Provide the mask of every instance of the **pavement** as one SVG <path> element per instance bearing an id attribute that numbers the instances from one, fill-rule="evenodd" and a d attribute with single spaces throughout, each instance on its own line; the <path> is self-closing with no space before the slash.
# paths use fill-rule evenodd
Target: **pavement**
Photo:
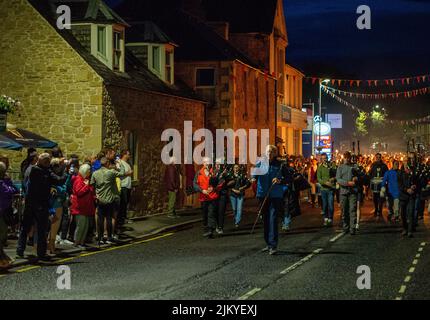
<path id="1" fill-rule="evenodd" d="M 231 215 L 227 217 L 224 235 L 209 239 L 203 238 L 200 222 L 190 223 L 185 230 L 170 229 L 139 240 L 97 251 L 85 252 L 47 264 L 15 267 L 0 275 L 0 299 L 75 299 L 190 300 L 302 300 L 306 299 L 325 300 L 333 299 L 348 300 L 387 300 L 430 299 L 430 279 L 427 274 L 430 263 L 430 220 L 427 214 L 420 224 L 414 238 L 402 238 L 400 226 L 383 221 L 377 222 L 371 213 L 371 202 L 367 202 L 362 210 L 362 221 L 357 235 L 344 235 L 338 227 L 341 219 L 337 205 L 334 227 L 323 227 L 320 210 L 303 203 L 301 216 L 294 218 L 291 231 L 280 233 L 278 254 L 273 256 L 260 252 L 265 245 L 260 222 L 254 233 L 250 233 L 257 212 L 255 202 L 248 201 L 241 227 L 236 231 Z M 70 267 L 71 285 L 70 290 L 60 290 L 57 286 L 59 265 Z M 366 287 L 362 287 L 362 269 L 366 274 Z"/>
<path id="2" fill-rule="evenodd" d="M 197 208 L 179 209 L 175 218 L 171 218 L 164 214 L 129 219 L 123 231 L 120 236 L 118 245 L 122 245 L 147 238 L 154 235 L 171 230 L 180 230 L 186 227 L 202 220 L 201 215 L 201 210 Z M 25 259 L 15 259 L 16 253 L 17 239 L 9 239 L 5 251 L 8 256 L 14 259 L 11 268 L 32 264 L 36 261 L 36 252 L 33 247 L 27 246 L 25 254 Z M 57 253 L 53 257 L 54 261 L 60 259 L 71 257 L 84 251 L 71 245 L 66 245 L 56 244 Z M 107 244 L 99 247 L 94 243 L 88 245 L 87 251 L 94 251 L 106 249 L 115 246 Z"/>

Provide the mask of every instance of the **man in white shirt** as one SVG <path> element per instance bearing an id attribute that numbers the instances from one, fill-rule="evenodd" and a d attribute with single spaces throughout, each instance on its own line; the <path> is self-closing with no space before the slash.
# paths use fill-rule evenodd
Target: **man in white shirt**
<path id="1" fill-rule="evenodd" d="M 131 191 L 132 187 L 132 180 L 133 170 L 128 162 L 130 158 L 130 150 L 123 150 L 121 153 L 121 158 L 119 162 L 126 175 L 123 177 L 121 179 L 120 207 L 118 219 L 118 227 L 121 227 L 125 223 L 127 216 L 127 210 L 130 198 Z"/>

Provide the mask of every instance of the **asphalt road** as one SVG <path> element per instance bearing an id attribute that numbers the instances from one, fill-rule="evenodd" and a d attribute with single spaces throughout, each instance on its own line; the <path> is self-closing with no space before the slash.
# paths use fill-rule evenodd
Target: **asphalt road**
<path id="1" fill-rule="evenodd" d="M 400 237 L 400 227 L 383 222 L 376 223 L 370 213 L 371 209 L 367 202 L 364 212 L 359 234 L 353 236 L 341 234 L 336 226 L 332 228 L 322 228 L 320 211 L 304 205 L 304 214 L 293 221 L 292 231 L 280 235 L 279 255 L 273 256 L 259 252 L 264 246 L 261 223 L 251 236 L 250 230 L 255 217 L 255 208 L 248 208 L 244 225 L 235 232 L 231 216 L 227 218 L 225 234 L 214 239 L 203 239 L 200 224 L 185 230 L 164 234 L 148 240 L 99 252 L 91 252 L 49 265 L 20 267 L 0 276 L 0 299 L 177 299 L 181 300 L 196 299 L 247 299 L 251 300 L 304 299 L 430 299 L 430 278 L 427 273 L 430 266 L 430 237 L 428 216 L 422 221 L 413 239 Z M 71 290 L 61 290 L 57 288 L 57 269 L 59 265 L 69 266 L 71 274 Z M 370 289 L 357 289 L 357 279 L 362 275 L 357 273 L 357 268 L 364 265 L 370 269 Z M 335 225 L 339 223 L 339 214 L 337 209 Z"/>

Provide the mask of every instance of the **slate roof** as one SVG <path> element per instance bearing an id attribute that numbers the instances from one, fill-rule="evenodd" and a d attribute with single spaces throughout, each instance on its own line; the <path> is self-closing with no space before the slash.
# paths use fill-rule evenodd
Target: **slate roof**
<path id="1" fill-rule="evenodd" d="M 258 69 L 258 64 L 217 33 L 203 21 L 200 18 L 193 16 L 182 10 L 178 2 L 172 4 L 171 0 L 162 0 L 158 1 L 150 0 L 125 0 L 115 10 L 131 24 L 131 30 L 138 28 L 144 21 L 151 20 L 167 35 L 179 46 L 175 51 L 175 57 L 180 61 L 230 61 L 239 60 Z M 167 4 L 171 4 L 168 11 L 166 9 Z M 164 7 L 164 10 L 160 10 L 160 6 Z"/>
<path id="2" fill-rule="evenodd" d="M 110 23 L 117 23 L 125 25 L 129 25 L 107 5 L 101 0 L 46 0 L 49 4 L 51 8 L 51 12 L 55 15 L 56 9 L 59 5 L 66 5 L 71 8 L 72 22 L 87 22 Z"/>
<path id="3" fill-rule="evenodd" d="M 202 101 L 191 89 L 186 87 L 180 82 L 174 86 L 166 84 L 144 66 L 138 59 L 134 57 L 132 53 L 126 50 L 125 65 L 126 72 L 114 72 L 102 63 L 83 47 L 71 33 L 68 29 L 60 30 L 56 27 L 55 13 L 47 0 L 27 0 L 53 27 L 64 39 L 91 67 L 99 76 L 103 78 L 106 85 L 121 86 L 146 91 L 164 94 Z"/>
<path id="4" fill-rule="evenodd" d="M 202 5 L 206 14 L 206 19 L 210 21 L 225 21 L 230 23 L 230 31 L 233 33 L 263 33 L 270 34 L 273 30 L 278 0 L 202 0 Z"/>
<path id="5" fill-rule="evenodd" d="M 173 40 L 162 31 L 156 24 L 151 21 L 143 21 L 143 22 L 133 25 L 133 27 L 128 29 L 127 32 L 126 39 L 127 43 L 140 42 L 153 43 L 157 43 L 168 44 L 166 43 L 174 44 Z"/>

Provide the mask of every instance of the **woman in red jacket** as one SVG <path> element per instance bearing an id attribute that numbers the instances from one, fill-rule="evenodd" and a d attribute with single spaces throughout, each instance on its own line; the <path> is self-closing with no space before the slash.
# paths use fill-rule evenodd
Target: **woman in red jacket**
<path id="1" fill-rule="evenodd" d="M 88 230 L 90 218 L 95 215 L 95 201 L 96 197 L 94 187 L 89 183 L 89 179 L 91 172 L 91 168 L 88 164 L 84 164 L 79 169 L 79 175 L 75 176 L 72 181 L 73 191 L 71 198 L 71 214 L 74 215 L 76 223 L 76 228 L 74 236 L 75 246 L 83 249 L 84 247 L 86 237 Z"/>

